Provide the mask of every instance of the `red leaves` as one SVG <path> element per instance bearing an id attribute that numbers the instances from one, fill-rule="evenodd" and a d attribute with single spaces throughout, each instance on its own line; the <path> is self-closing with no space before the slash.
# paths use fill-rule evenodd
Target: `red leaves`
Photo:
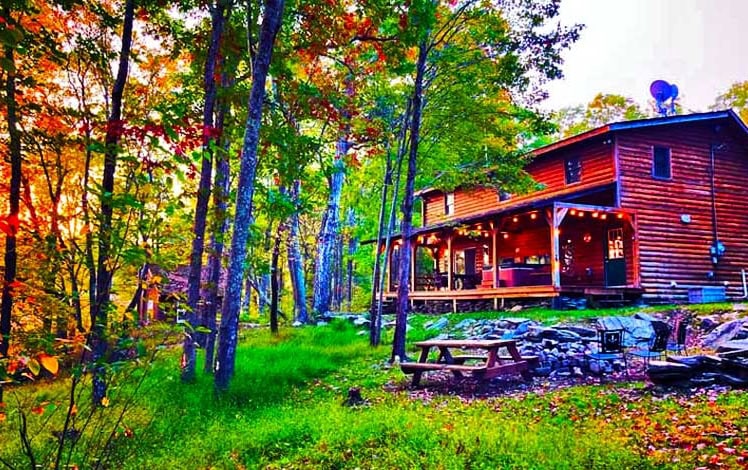
<path id="1" fill-rule="evenodd" d="M 17 212 L 16 214 L 11 214 L 1 219 L 0 220 L 0 230 L 8 236 L 13 237 L 18 233 L 19 228 L 20 224 Z"/>

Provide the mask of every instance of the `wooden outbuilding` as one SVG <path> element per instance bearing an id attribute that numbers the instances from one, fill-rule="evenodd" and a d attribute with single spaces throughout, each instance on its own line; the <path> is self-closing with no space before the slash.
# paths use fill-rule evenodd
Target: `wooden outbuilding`
<path id="1" fill-rule="evenodd" d="M 526 170 L 541 188 L 528 194 L 514 195 L 489 187 L 460 187 L 449 193 L 431 187 L 418 192 L 423 204 L 423 225 L 413 231 L 414 258 L 409 299 L 414 302 L 451 301 L 455 310 L 460 300 L 493 300 L 494 304 L 505 298 L 596 296 L 602 299 L 639 297 L 648 302 L 680 302 L 746 298 L 745 270 L 748 264 L 748 128 L 732 110 L 612 123 L 535 150 Z M 395 297 L 397 264 L 401 241 L 397 235 L 387 256 L 389 277 L 385 296 Z"/>

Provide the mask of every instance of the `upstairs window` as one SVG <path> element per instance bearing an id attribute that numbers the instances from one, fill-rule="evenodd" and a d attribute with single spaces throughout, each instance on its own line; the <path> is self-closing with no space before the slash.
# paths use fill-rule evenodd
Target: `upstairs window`
<path id="1" fill-rule="evenodd" d="M 571 184 L 579 182 L 581 179 L 581 159 L 578 157 L 568 157 L 565 161 L 565 180 L 566 184 Z"/>
<path id="2" fill-rule="evenodd" d="M 652 174 L 654 178 L 663 179 L 671 179 L 671 152 L 669 147 L 659 147 L 655 146 L 653 149 L 653 157 Z"/>
<path id="3" fill-rule="evenodd" d="M 454 194 L 455 193 L 451 192 L 445 194 L 445 215 L 453 215 L 454 213 Z"/>

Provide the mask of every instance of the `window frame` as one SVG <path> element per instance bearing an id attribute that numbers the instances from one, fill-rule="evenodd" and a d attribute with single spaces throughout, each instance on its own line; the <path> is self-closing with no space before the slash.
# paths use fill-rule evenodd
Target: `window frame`
<path id="1" fill-rule="evenodd" d="M 582 180 L 582 157 L 578 156 L 569 156 L 565 157 L 564 162 L 564 176 L 566 185 L 570 185 L 580 183 Z M 576 172 L 575 174 L 570 172 L 571 167 L 570 163 L 574 161 L 577 163 L 574 166 Z M 571 177 L 576 175 L 576 179 L 572 180 Z"/>
<path id="2" fill-rule="evenodd" d="M 660 145 L 653 145 L 651 152 L 651 174 L 652 178 L 657 180 L 668 181 L 672 180 L 673 175 L 672 166 L 672 151 L 671 147 Z M 668 176 L 664 176 L 658 175 L 656 171 L 657 167 L 656 160 L 656 149 L 663 149 L 667 151 L 667 164 Z"/>
<path id="3" fill-rule="evenodd" d="M 449 216 L 454 215 L 455 207 L 455 192 L 446 192 L 444 198 L 444 212 L 445 216 Z M 450 196 L 451 198 L 451 205 L 450 202 Z"/>

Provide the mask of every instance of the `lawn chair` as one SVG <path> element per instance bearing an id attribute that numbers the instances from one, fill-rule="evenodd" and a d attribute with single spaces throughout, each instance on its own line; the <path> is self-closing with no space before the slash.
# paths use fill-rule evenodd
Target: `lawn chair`
<path id="1" fill-rule="evenodd" d="M 667 350 L 681 354 L 686 354 L 687 352 L 686 344 L 687 340 L 687 329 L 690 322 L 690 316 L 686 315 L 680 315 L 675 318 L 673 329 L 674 333 L 674 338 L 668 343 Z"/>
<path id="2" fill-rule="evenodd" d="M 644 359 L 645 366 L 648 366 L 650 360 L 654 358 L 657 359 L 661 359 L 666 356 L 667 352 L 668 339 L 670 338 L 671 329 L 666 323 L 653 321 L 652 325 L 654 333 L 645 347 L 639 347 L 629 350 L 627 354 Z"/>
<path id="3" fill-rule="evenodd" d="M 606 330 L 599 330 L 597 343 L 599 344 L 599 351 L 596 353 L 589 353 L 585 355 L 588 370 L 590 369 L 589 364 L 590 359 L 598 360 L 599 369 L 602 373 L 602 361 L 611 361 L 619 358 L 623 360 L 626 373 L 628 376 L 628 369 L 623 344 L 623 329 L 610 329 Z"/>

